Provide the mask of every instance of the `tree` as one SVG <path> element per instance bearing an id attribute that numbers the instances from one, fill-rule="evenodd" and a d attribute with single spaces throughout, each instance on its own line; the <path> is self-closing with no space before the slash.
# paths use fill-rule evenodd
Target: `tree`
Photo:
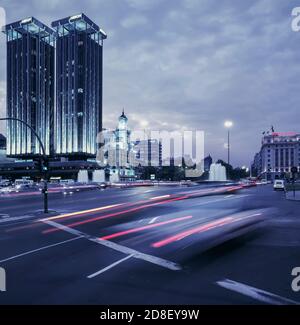
<path id="1" fill-rule="evenodd" d="M 227 178 L 232 180 L 236 180 L 249 177 L 249 171 L 248 171 L 245 169 L 240 167 L 234 168 L 229 164 L 225 162 L 222 160 L 218 160 L 217 163 L 220 164 L 226 168 Z"/>

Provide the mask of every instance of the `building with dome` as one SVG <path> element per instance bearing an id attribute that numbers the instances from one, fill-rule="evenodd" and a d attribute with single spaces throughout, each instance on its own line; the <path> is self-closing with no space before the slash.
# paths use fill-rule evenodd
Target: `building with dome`
<path id="1" fill-rule="evenodd" d="M 130 138 L 131 132 L 128 126 L 128 119 L 123 108 L 122 114 L 118 117 L 118 124 L 115 130 L 104 130 L 103 134 L 104 136 L 104 166 L 106 166 L 106 169 L 109 174 L 110 181 L 127 181 L 135 180 L 135 174 L 134 170 L 131 165 L 131 160 L 133 153 L 133 147 Z"/>

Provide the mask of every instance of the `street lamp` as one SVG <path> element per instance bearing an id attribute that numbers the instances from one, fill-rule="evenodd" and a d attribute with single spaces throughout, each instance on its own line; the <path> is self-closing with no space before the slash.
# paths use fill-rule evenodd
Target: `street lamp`
<path id="1" fill-rule="evenodd" d="M 15 121 L 19 122 L 23 124 L 30 129 L 37 139 L 41 148 L 42 152 L 41 161 L 42 159 L 42 172 L 44 176 L 44 186 L 43 190 L 44 198 L 44 213 L 48 213 L 48 187 L 47 180 L 48 162 L 48 158 L 46 154 L 44 146 L 39 136 L 33 128 L 28 124 L 22 120 L 15 118 L 7 117 L 9 118 L 0 118 L 0 121 Z"/>
<path id="2" fill-rule="evenodd" d="M 228 159 L 227 161 L 229 166 L 230 162 L 230 129 L 233 125 L 233 122 L 229 120 L 227 120 L 227 122 L 226 120 L 224 124 L 225 128 L 229 129 L 228 130 L 228 140 L 227 144 L 228 154 Z"/>

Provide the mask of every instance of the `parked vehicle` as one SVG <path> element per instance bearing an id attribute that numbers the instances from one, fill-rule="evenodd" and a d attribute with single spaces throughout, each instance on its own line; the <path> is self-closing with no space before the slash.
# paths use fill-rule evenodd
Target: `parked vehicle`
<path id="1" fill-rule="evenodd" d="M 35 185 L 33 180 L 27 179 L 16 179 L 14 183 L 16 189 L 21 189 L 33 187 Z"/>
<path id="2" fill-rule="evenodd" d="M 9 180 L 3 179 L 1 180 L 0 181 L 0 188 L 2 188 L 7 187 L 11 185 L 11 182 Z"/>
<path id="3" fill-rule="evenodd" d="M 275 180 L 274 182 L 273 189 L 276 190 L 285 190 L 285 185 L 283 180 Z"/>
<path id="4" fill-rule="evenodd" d="M 61 181 L 60 179 L 60 184 L 63 185 L 67 185 L 68 186 L 76 184 L 74 183 L 76 182 L 72 179 L 62 179 Z"/>
<path id="5" fill-rule="evenodd" d="M 98 187 L 101 189 L 106 189 L 107 188 L 107 184 L 104 182 L 100 182 L 102 183 L 98 184 Z"/>

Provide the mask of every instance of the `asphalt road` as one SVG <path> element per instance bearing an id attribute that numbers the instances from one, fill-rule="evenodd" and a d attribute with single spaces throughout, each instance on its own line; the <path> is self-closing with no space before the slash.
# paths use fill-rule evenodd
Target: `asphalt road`
<path id="1" fill-rule="evenodd" d="M 42 198 L 36 195 L 0 197 L 0 214 L 8 216 L 0 220 L 0 266 L 6 270 L 7 291 L 0 293 L 0 304 L 227 304 L 292 304 L 300 302 L 300 293 L 293 292 L 291 287 L 292 277 L 291 272 L 294 267 L 300 266 L 300 229 L 299 202 L 287 201 L 283 192 L 275 192 L 270 185 L 244 189 L 229 187 L 224 188 L 182 187 L 150 187 L 98 190 L 75 193 L 71 195 L 56 194 L 50 195 L 49 208 L 55 211 L 48 217 L 39 212 L 42 208 Z"/>

